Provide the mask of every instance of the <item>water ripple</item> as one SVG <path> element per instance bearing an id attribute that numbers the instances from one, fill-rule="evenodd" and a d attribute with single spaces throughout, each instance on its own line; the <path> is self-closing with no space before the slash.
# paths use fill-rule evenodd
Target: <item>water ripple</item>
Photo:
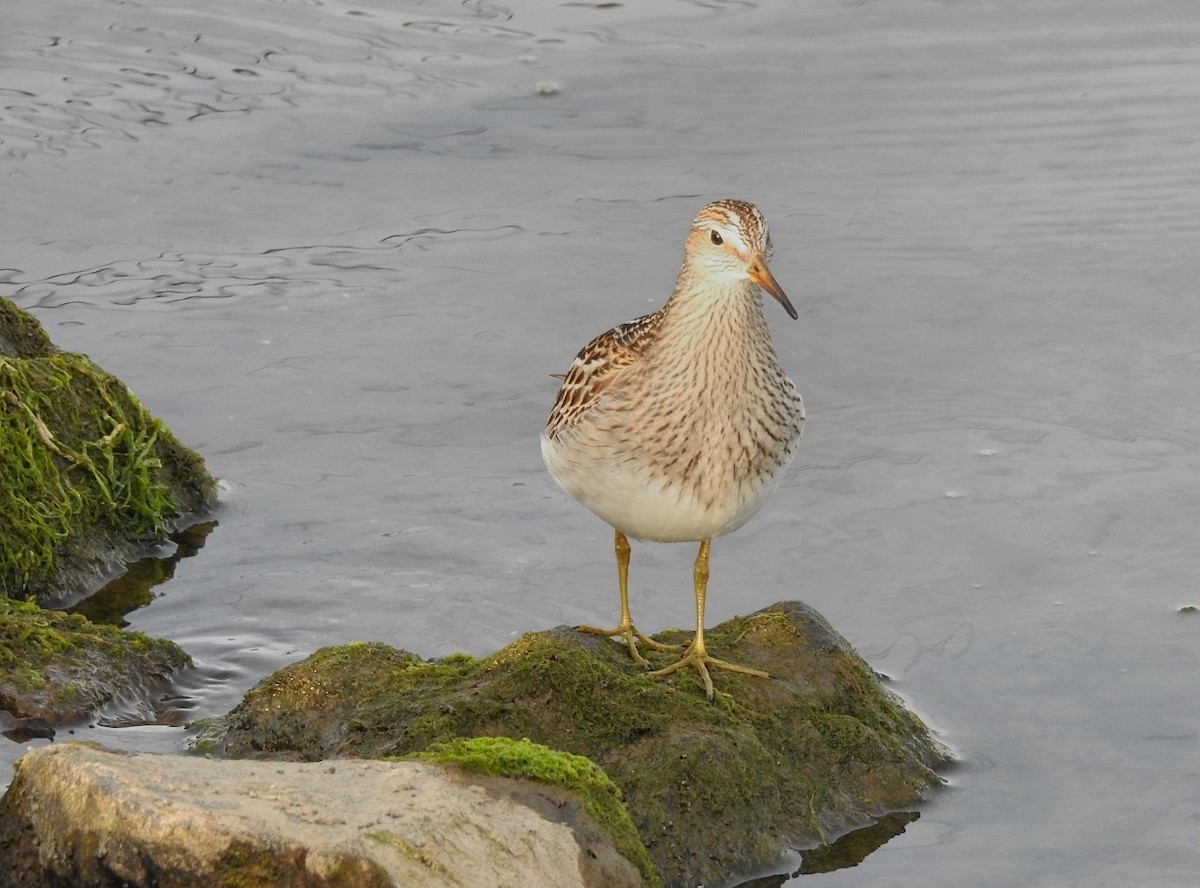
<path id="1" fill-rule="evenodd" d="M 286 290 L 290 297 L 380 285 L 380 271 L 396 274 L 412 267 L 399 256 L 406 251 L 425 252 L 456 243 L 499 240 L 523 234 L 523 227 L 510 224 L 478 229 L 444 229 L 428 227 L 387 235 L 374 245 L 316 244 L 276 248 L 257 253 L 215 253 L 172 251 L 141 259 L 119 259 L 92 267 L 68 271 L 37 280 L 23 280 L 19 269 L 1 269 L 0 276 L 20 304 L 49 309 L 77 302 L 129 305 L 154 299 L 165 304 L 194 299 L 233 299 Z"/>
<path id="2" fill-rule="evenodd" d="M 217 3 L 208 9 L 156 8 L 155 27 L 147 26 L 137 5 L 92 10 L 87 23 L 73 21 L 61 35 L 16 32 L 0 55 L 8 82 L 0 92 L 0 158 L 18 159 L 37 154 L 61 156 L 73 150 L 98 148 L 109 142 L 140 141 L 147 128 L 180 125 L 213 115 L 246 114 L 270 108 L 289 109 L 315 99 L 346 99 L 357 95 L 413 101 L 432 98 L 430 89 L 478 87 L 481 61 L 514 55 L 514 46 L 534 42 L 535 33 L 489 22 L 510 20 L 512 12 L 490 3 L 444 4 L 437 19 L 405 20 L 400 10 L 353 10 L 329 4 L 289 5 L 287 17 L 262 2 L 236 5 Z M 97 14 L 118 19 L 96 23 Z"/>

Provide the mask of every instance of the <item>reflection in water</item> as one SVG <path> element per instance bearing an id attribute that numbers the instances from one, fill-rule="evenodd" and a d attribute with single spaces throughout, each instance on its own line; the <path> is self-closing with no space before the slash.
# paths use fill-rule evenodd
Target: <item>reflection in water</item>
<path id="1" fill-rule="evenodd" d="M 125 572 L 79 602 L 62 609 L 65 613 L 79 613 L 95 623 L 124 627 L 130 624 L 124 618 L 129 613 L 150 603 L 154 598 L 153 588 L 172 578 L 179 560 L 195 555 L 204 545 L 208 536 L 219 523 L 214 520 L 195 524 L 169 535 L 170 553 L 159 557 L 146 557 L 130 564 Z M 182 726 L 192 718 L 198 699 L 208 685 L 228 681 L 227 671 L 188 667 L 167 680 L 132 686 L 102 707 L 94 719 L 94 724 L 103 727 L 126 727 L 147 725 Z M 41 718 L 17 719 L 0 709 L 0 734 L 15 743 L 24 743 L 36 739 L 53 740 L 56 732 L 54 727 Z"/>
<path id="2" fill-rule="evenodd" d="M 147 557 L 131 563 L 122 575 L 112 580 L 92 594 L 64 610 L 68 613 L 78 613 L 97 623 L 124 627 L 129 624 L 124 618 L 127 614 L 150 603 L 155 597 L 151 589 L 172 578 L 177 564 L 181 559 L 193 556 L 202 548 L 208 535 L 217 525 L 216 520 L 196 524 L 170 535 L 169 539 L 174 545 L 171 554 L 161 557 Z"/>
<path id="3" fill-rule="evenodd" d="M 919 811 L 906 812 L 902 811 L 889 813 L 877 818 L 874 824 L 850 832 L 833 842 L 801 853 L 802 865 L 794 875 L 820 873 L 856 866 L 868 856 L 893 838 L 905 832 L 906 826 L 920 818 Z"/>
<path id="4" fill-rule="evenodd" d="M 903 833 L 909 824 L 919 819 L 919 812 L 890 812 L 877 818 L 873 824 L 847 833 L 832 843 L 800 852 L 801 866 L 794 871 L 765 876 L 739 883 L 735 888 L 776 888 L 785 884 L 789 879 L 808 874 L 825 873 L 856 866 L 868 856 L 893 838 Z"/>
<path id="5" fill-rule="evenodd" d="M 153 686 L 133 688 L 104 705 L 97 714 L 95 724 L 108 728 L 122 728 L 151 725 L 181 727 L 191 720 L 198 701 L 188 690 L 194 687 L 198 688 L 211 679 L 194 668 L 188 668 L 177 674 L 168 682 L 159 683 Z"/>
<path id="6" fill-rule="evenodd" d="M 180 560 L 195 555 L 204 545 L 208 536 L 219 523 L 214 520 L 195 524 L 169 535 L 171 553 L 160 556 L 149 556 L 129 564 L 125 572 L 82 600 L 64 610 L 69 613 L 78 613 L 97 623 L 124 627 L 129 625 L 125 615 L 149 604 L 155 597 L 153 589 L 173 577 Z M 94 722 L 103 727 L 128 727 L 148 725 L 181 726 L 190 720 L 198 701 L 191 691 L 200 689 L 215 678 L 206 674 L 206 670 L 190 667 L 164 681 L 147 686 L 131 687 L 102 707 Z M 16 725 L 12 730 L 32 736 L 24 725 Z"/>
<path id="7" fill-rule="evenodd" d="M 39 718 L 15 718 L 6 711 L 0 709 L 0 734 L 15 743 L 21 744 L 37 739 L 53 740 L 56 734 L 55 728 L 46 720 Z"/>

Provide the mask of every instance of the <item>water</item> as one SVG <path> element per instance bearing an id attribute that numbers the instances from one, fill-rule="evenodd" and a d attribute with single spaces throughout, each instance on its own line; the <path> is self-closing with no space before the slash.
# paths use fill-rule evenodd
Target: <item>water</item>
<path id="1" fill-rule="evenodd" d="M 376 639 L 429 656 L 488 652 L 529 630 L 616 617 L 610 531 L 551 485 L 536 443 L 560 373 L 590 335 L 660 305 L 674 280 L 688 220 L 707 199 L 732 195 L 757 201 L 772 225 L 775 273 L 802 314 L 798 324 L 768 304 L 779 356 L 804 392 L 810 419 L 799 457 L 775 498 L 752 523 L 714 546 L 709 622 L 790 597 L 813 603 L 942 733 L 962 761 L 915 821 L 854 869 L 796 877 L 805 886 L 1191 886 L 1199 869 L 1200 616 L 1180 609 L 1198 603 L 1200 422 L 1194 407 L 1200 352 L 1195 290 L 1200 264 L 1200 18 L 1184 0 L 732 3 L 655 0 L 633 4 L 163 2 L 154 4 L 10 2 L 0 36 L 1 289 L 37 315 L 60 346 L 84 352 L 127 382 L 226 483 L 215 529 L 128 620 L 133 628 L 179 641 L 198 661 L 168 709 L 191 716 L 222 713 L 262 676 L 326 644 Z M 650 630 L 689 622 L 691 547 L 635 547 L 631 593 L 638 625 Z M 138 728 L 77 727 L 75 734 L 130 749 L 179 750 L 178 717 Z M 30 745 L 3 742 L 5 763 Z"/>

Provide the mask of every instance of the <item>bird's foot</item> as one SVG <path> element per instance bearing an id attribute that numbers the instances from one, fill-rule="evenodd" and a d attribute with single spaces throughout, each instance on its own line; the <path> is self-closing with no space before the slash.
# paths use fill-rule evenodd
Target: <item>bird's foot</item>
<path id="1" fill-rule="evenodd" d="M 652 677 L 662 677 L 673 673 L 683 667 L 690 666 L 696 669 L 703 682 L 707 699 L 711 702 L 714 696 L 714 686 L 707 667 L 717 668 L 762 678 L 770 678 L 770 674 L 764 671 L 718 659 L 709 655 L 705 652 L 690 649 L 680 660 L 664 668 L 648 673 Z"/>
<path id="2" fill-rule="evenodd" d="M 653 650 L 668 651 L 678 651 L 682 649 L 682 645 L 673 645 L 660 642 L 642 633 L 631 623 L 627 625 L 619 625 L 612 629 L 605 629 L 584 625 L 575 626 L 576 630 L 581 632 L 608 637 L 619 637 L 624 639 L 631 656 L 638 664 L 647 669 L 652 668 L 652 664 L 642 655 L 638 648 L 638 641 Z"/>

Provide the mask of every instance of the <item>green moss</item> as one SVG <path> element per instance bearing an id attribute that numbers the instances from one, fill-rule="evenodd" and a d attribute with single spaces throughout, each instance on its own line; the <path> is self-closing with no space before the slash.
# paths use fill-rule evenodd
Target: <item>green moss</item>
<path id="1" fill-rule="evenodd" d="M 86 696 L 85 684 L 77 680 L 71 680 L 64 683 L 59 693 L 59 699 L 64 702 L 69 703 L 76 702 L 82 699 Z"/>
<path id="2" fill-rule="evenodd" d="M 390 848 L 405 858 L 427 869 L 445 882 L 455 881 L 452 874 L 425 851 L 417 847 L 402 837 L 389 831 L 380 829 L 364 833 L 364 837 Z"/>
<path id="3" fill-rule="evenodd" d="M 334 756 L 409 756 L 435 745 L 482 738 L 517 738 L 592 760 L 616 784 L 652 860 L 668 884 L 711 882 L 770 863 L 783 844 L 803 845 L 840 833 L 884 811 L 916 803 L 924 786 L 938 783 L 932 770 L 946 753 L 818 613 L 790 601 L 709 629 L 705 636 L 714 655 L 765 669 L 775 680 L 717 671 L 715 700 L 709 704 L 694 672 L 682 670 L 663 681 L 637 668 L 621 644 L 564 629 L 529 634 L 486 659 L 455 657 L 431 662 L 377 643 L 325 649 L 267 679 L 229 715 L 225 751 L 234 756 L 280 756 L 313 760 Z M 657 636 L 662 641 L 686 641 L 689 633 L 674 631 Z M 648 652 L 655 665 L 666 665 L 676 654 Z"/>
<path id="4" fill-rule="evenodd" d="M 214 866 L 213 883 L 221 888 L 256 888 L 260 886 L 284 884 L 290 875 L 294 877 L 294 864 L 290 865 L 274 851 L 255 846 L 243 840 L 233 840 Z"/>
<path id="5" fill-rule="evenodd" d="M 34 316 L 18 307 L 8 299 L 0 297 L 0 354 L 23 358 L 43 357 L 57 352 L 46 333 Z"/>
<path id="6" fill-rule="evenodd" d="M 621 801 L 621 792 L 604 771 L 588 758 L 552 749 L 525 739 L 517 740 L 506 737 L 479 737 L 436 744 L 417 754 L 419 760 L 432 763 L 451 763 L 471 773 L 520 779 L 531 779 L 562 788 L 579 798 L 584 811 L 608 834 L 617 850 L 637 867 L 648 884 L 657 886 L 661 883 L 629 814 Z"/>
<path id="7" fill-rule="evenodd" d="M 224 722 L 220 719 L 212 717 L 194 720 L 186 725 L 189 735 L 184 744 L 186 752 L 197 755 L 209 755 L 218 751 L 225 738 L 226 727 Z"/>
<path id="8" fill-rule="evenodd" d="M 200 459 L 145 410 L 125 385 L 90 362 L 85 356 L 55 352 L 34 319 L 0 297 L 0 465 L 0 595 L 27 597 L 51 594 L 65 567 L 80 561 L 102 562 L 114 542 L 149 542 L 162 536 L 165 523 L 185 512 L 195 511 L 211 501 L 216 486 Z"/>
<path id="9" fill-rule="evenodd" d="M 324 883 L 331 888 L 396 888 L 394 883 L 385 867 L 373 860 L 356 856 L 343 856 L 329 870 Z"/>
<path id="10" fill-rule="evenodd" d="M 0 395 L 4 409 L 0 416 L 0 514 L 4 514 L 0 562 L 0 593 L 23 595 L 30 585 L 44 585 L 57 567 L 60 548 L 84 529 L 96 525 L 124 530 L 135 537 L 149 537 L 159 532 L 161 517 L 176 514 L 166 487 L 155 475 L 162 463 L 154 453 L 161 425 L 136 414 L 140 409 L 127 392 L 121 393 L 116 382 L 77 357 L 65 355 L 33 360 L 0 358 Z"/>
<path id="11" fill-rule="evenodd" d="M 120 691 L 159 679 L 190 663 L 190 658 L 174 643 L 93 623 L 80 616 L 43 609 L 32 603 L 0 597 L 0 707 L 19 717 L 41 717 L 58 724 L 84 717 Z"/>
<path id="12" fill-rule="evenodd" d="M 300 847 L 259 847 L 243 840 L 233 840 L 216 863 L 209 883 L 217 888 L 264 888 L 268 886 L 304 886 L 308 888 L 390 888 L 393 884 L 385 869 L 374 862 L 355 856 L 345 856 L 336 861 L 324 877 L 315 875 L 306 864 L 307 849 Z"/>

